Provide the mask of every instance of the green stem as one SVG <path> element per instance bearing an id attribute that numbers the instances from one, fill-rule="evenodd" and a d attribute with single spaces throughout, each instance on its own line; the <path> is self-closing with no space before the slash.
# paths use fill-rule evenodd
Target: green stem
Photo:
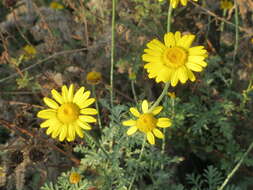
<path id="1" fill-rule="evenodd" d="M 102 130 L 102 126 L 100 113 L 98 103 L 98 99 L 96 95 L 96 89 L 95 85 L 92 85 L 92 90 L 93 96 L 94 96 L 96 100 L 95 103 L 96 109 L 98 113 L 97 114 L 98 123 L 100 131 Z"/>
<path id="2" fill-rule="evenodd" d="M 170 4 L 168 9 L 167 18 L 167 32 L 170 32 L 171 26 L 172 12 L 173 9 L 171 3 Z"/>
<path id="3" fill-rule="evenodd" d="M 141 161 L 145 146 L 146 142 L 146 137 L 144 137 L 141 150 L 137 163 L 139 163 Z M 137 167 L 134 174 L 132 179 L 131 180 L 128 190 L 131 190 L 132 187 L 136 177 L 137 173 L 138 167 Z"/>
<path id="4" fill-rule="evenodd" d="M 152 112 L 153 109 L 158 106 L 161 101 L 168 91 L 168 89 L 170 85 L 170 81 L 166 83 L 165 82 L 165 86 L 162 92 L 158 98 L 148 111 L 148 112 Z"/>
<path id="5" fill-rule="evenodd" d="M 222 33 L 224 30 L 224 21 L 222 21 L 221 24 L 221 28 L 220 29 Z M 223 12 L 223 19 L 226 15 L 227 11 L 227 9 L 224 9 Z"/>
<path id="6" fill-rule="evenodd" d="M 111 60 L 110 77 L 110 99 L 111 107 L 113 107 L 113 87 L 114 89 L 113 80 L 114 63 L 115 47 L 115 20 L 116 4 L 116 0 L 112 0 L 112 12 L 111 29 Z"/>
<path id="7" fill-rule="evenodd" d="M 240 160 L 234 168 L 228 175 L 224 182 L 223 183 L 217 190 L 223 190 L 226 185 L 230 179 L 231 178 L 232 178 L 235 173 L 239 168 L 243 162 L 246 157 L 252 149 L 253 147 L 253 142 L 252 142 L 245 153 L 243 155 Z"/>
<path id="8" fill-rule="evenodd" d="M 134 80 L 131 80 L 131 87 L 134 98 L 136 105 L 138 104 L 137 97 L 134 85 Z"/>
<path id="9" fill-rule="evenodd" d="M 95 138 L 84 130 L 84 134 L 92 140 L 96 145 L 96 146 L 102 150 L 108 159 L 110 158 L 109 154 L 107 152 L 100 144 Z"/>

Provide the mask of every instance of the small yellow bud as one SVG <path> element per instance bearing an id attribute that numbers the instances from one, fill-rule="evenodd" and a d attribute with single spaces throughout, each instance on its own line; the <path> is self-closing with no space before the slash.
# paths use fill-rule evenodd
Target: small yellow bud
<path id="1" fill-rule="evenodd" d="M 168 92 L 168 95 L 169 97 L 174 99 L 175 98 L 176 98 L 175 92 Z"/>
<path id="2" fill-rule="evenodd" d="M 57 2 L 51 2 L 50 4 L 50 8 L 57 10 L 60 10 L 64 8 L 64 6 Z"/>
<path id="3" fill-rule="evenodd" d="M 81 177 L 79 173 L 75 172 L 71 172 L 70 177 L 69 175 L 69 180 L 71 184 L 77 184 L 81 179 Z"/>
<path id="4" fill-rule="evenodd" d="M 99 84 L 102 80 L 102 76 L 100 72 L 92 71 L 88 73 L 86 77 L 86 80 L 88 84 L 94 85 Z"/>

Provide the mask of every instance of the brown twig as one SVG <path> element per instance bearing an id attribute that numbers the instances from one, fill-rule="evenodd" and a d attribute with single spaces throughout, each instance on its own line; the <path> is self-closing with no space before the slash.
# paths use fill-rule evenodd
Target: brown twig
<path id="1" fill-rule="evenodd" d="M 238 27 L 235 24 L 219 16 L 213 12 L 207 9 L 192 1 L 190 1 L 193 5 L 204 11 L 204 13 L 205 13 L 216 18 L 217 19 L 226 23 L 233 26 L 234 27 Z M 238 26 L 239 29 L 244 32 L 247 33 L 247 36 L 251 36 L 253 35 L 253 31 L 251 29 L 242 27 L 240 26 Z"/>
<path id="2" fill-rule="evenodd" d="M 33 133 L 23 128 L 21 128 L 3 119 L 0 119 L 0 124 L 2 125 L 6 128 L 17 133 L 17 131 L 21 133 L 31 137 L 32 138 L 36 138 L 38 139 L 47 145 L 51 148 L 61 153 L 67 157 L 73 162 L 76 164 L 74 165 L 78 165 L 80 164 L 80 160 L 66 152 L 61 149 L 52 143 L 48 142 L 49 141 L 45 139 L 36 134 Z"/>

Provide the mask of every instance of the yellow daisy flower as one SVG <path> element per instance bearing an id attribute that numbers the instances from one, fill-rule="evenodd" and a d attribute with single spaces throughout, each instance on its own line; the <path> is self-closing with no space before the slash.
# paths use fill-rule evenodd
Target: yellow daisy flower
<path id="1" fill-rule="evenodd" d="M 81 179 L 81 177 L 79 173 L 75 172 L 71 172 L 70 177 L 69 175 L 69 180 L 71 184 L 77 184 Z"/>
<path id="2" fill-rule="evenodd" d="M 94 85 L 99 84 L 102 80 L 102 76 L 100 72 L 92 71 L 88 73 L 86 77 L 86 80 L 88 84 Z"/>
<path id="3" fill-rule="evenodd" d="M 141 57 L 144 61 L 148 62 L 144 67 L 147 71 L 149 73 L 148 78 L 156 78 L 156 83 L 163 82 L 170 82 L 172 86 L 176 86 L 179 80 L 183 85 L 188 79 L 194 81 L 196 80 L 195 76 L 192 71 L 200 72 L 208 65 L 204 60 L 207 56 L 207 52 L 204 48 L 204 46 L 200 46 L 190 47 L 192 43 L 196 36 L 189 34 L 181 36 L 181 33 L 178 31 L 174 34 L 170 32 L 164 35 L 164 44 L 156 39 L 150 41 L 147 45 L 148 49 L 144 50 L 145 54 Z"/>
<path id="4" fill-rule="evenodd" d="M 149 112 L 148 103 L 147 99 L 142 102 L 142 115 L 137 109 L 137 108 L 132 107 L 131 106 L 130 111 L 136 118 L 137 116 L 137 120 L 131 120 L 133 119 L 127 120 L 122 122 L 122 124 L 126 126 L 130 126 L 130 127 L 127 132 L 127 135 L 131 135 L 135 133 L 138 130 L 146 134 L 147 139 L 150 144 L 155 144 L 155 135 L 157 138 L 164 139 L 164 134 L 156 127 L 165 128 L 170 127 L 171 125 L 171 120 L 168 118 L 155 118 L 156 115 L 160 113 L 163 108 L 162 106 L 158 106 L 153 109 L 153 111 Z"/>
<path id="5" fill-rule="evenodd" d="M 231 1 L 227 0 L 222 0 L 220 3 L 220 8 L 226 10 L 227 9 L 231 9 L 233 7 L 233 3 Z"/>
<path id="6" fill-rule="evenodd" d="M 170 0 L 170 5 L 171 3 L 172 8 L 176 8 L 177 7 L 179 2 L 182 2 L 180 3 L 184 6 L 186 6 L 188 2 L 188 0 Z M 162 2 L 164 0 L 159 0 L 159 2 Z M 192 0 L 196 2 L 199 0 Z"/>
<path id="7" fill-rule="evenodd" d="M 51 2 L 50 4 L 50 8 L 57 10 L 60 10 L 64 8 L 64 6 L 57 2 Z"/>
<path id="8" fill-rule="evenodd" d="M 84 92 L 84 87 L 81 87 L 74 95 L 74 86 L 72 83 L 68 89 L 66 85 L 62 86 L 62 94 L 58 93 L 54 88 L 51 92 L 54 100 L 46 97 L 43 99 L 45 103 L 49 108 L 49 109 L 42 110 L 38 112 L 37 117 L 47 120 L 40 124 L 41 128 L 48 128 L 46 132 L 48 136 L 50 133 L 53 139 L 59 136 L 59 140 L 62 141 L 66 139 L 69 141 L 73 141 L 77 135 L 83 138 L 83 133 L 82 129 L 87 130 L 91 130 L 89 123 L 95 123 L 96 119 L 90 115 L 97 115 L 97 110 L 93 108 L 87 108 L 96 101 L 94 98 L 89 98 L 91 92 L 89 91 Z"/>

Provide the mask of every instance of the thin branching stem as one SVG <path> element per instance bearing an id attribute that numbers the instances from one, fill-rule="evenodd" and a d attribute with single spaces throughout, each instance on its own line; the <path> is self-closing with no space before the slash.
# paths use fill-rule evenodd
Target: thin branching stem
<path id="1" fill-rule="evenodd" d="M 113 92 L 114 84 L 113 86 L 114 78 L 113 80 L 114 72 L 114 64 L 115 48 L 115 20 L 116 4 L 116 0 L 112 0 L 112 12 L 111 29 L 111 60 L 110 77 L 110 99 L 111 107 L 113 107 Z"/>
<path id="2" fill-rule="evenodd" d="M 94 85 L 92 85 L 92 90 L 93 96 L 94 96 L 96 100 L 95 103 L 96 109 L 98 113 L 97 114 L 98 123 L 100 131 L 102 130 L 102 125 L 100 113 L 98 102 L 98 97 L 96 95 L 96 86 Z"/>
<path id="3" fill-rule="evenodd" d="M 137 163 L 141 163 L 139 162 L 141 161 L 145 146 L 146 142 L 146 136 L 145 138 L 144 136 L 141 150 Z M 137 167 L 133 176 L 130 183 L 128 190 L 131 190 L 132 187 L 136 177 L 138 169 L 138 167 Z"/>
<path id="4" fill-rule="evenodd" d="M 135 81 L 133 80 L 131 80 L 131 87 L 134 98 L 136 105 L 138 104 L 137 97 L 134 84 Z"/>
<path id="5" fill-rule="evenodd" d="M 239 168 L 243 162 L 246 157 L 252 149 L 253 147 L 253 142 L 252 142 L 245 153 L 243 155 L 240 160 L 230 173 L 228 174 L 224 182 L 223 183 L 217 190 L 223 190 L 225 186 L 226 186 L 229 181 L 233 176 L 235 173 Z"/>
<path id="6" fill-rule="evenodd" d="M 91 135 L 87 132 L 85 131 L 84 130 L 84 134 L 88 137 L 94 142 L 97 147 L 101 149 L 108 159 L 110 159 L 110 157 L 108 153 L 104 148 L 105 147 L 102 147 L 98 141 Z"/>

